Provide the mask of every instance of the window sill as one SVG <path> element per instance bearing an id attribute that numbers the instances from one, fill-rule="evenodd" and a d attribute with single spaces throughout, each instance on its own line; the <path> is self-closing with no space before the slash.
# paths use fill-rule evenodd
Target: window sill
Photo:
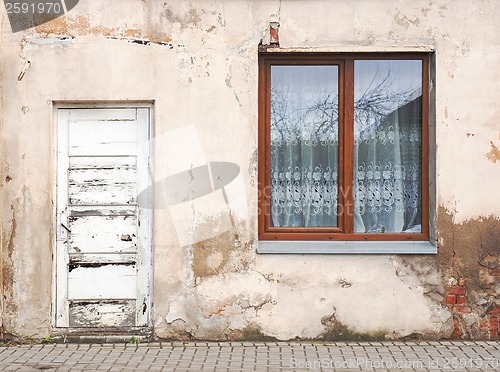
<path id="1" fill-rule="evenodd" d="M 373 241 L 369 242 L 361 241 L 264 241 L 258 241 L 256 251 L 260 254 L 437 254 L 437 247 L 428 241 L 385 241 L 387 242 Z"/>

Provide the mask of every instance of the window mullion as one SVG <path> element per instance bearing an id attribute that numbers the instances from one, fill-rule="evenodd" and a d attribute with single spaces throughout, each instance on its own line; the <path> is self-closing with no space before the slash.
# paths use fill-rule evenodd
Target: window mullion
<path id="1" fill-rule="evenodd" d="M 349 234 L 354 233 L 354 154 L 354 59 L 346 59 L 344 66 L 344 105 L 343 136 L 342 134 L 343 144 L 342 149 L 343 155 L 342 164 L 343 168 L 342 173 L 342 184 L 339 193 L 339 199 L 341 203 L 339 207 L 343 224 L 343 232 Z"/>

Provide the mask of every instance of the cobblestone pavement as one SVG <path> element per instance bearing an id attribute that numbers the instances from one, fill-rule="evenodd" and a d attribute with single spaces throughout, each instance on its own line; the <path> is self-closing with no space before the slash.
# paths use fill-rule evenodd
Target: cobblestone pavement
<path id="1" fill-rule="evenodd" d="M 218 343 L 214 342 L 185 342 L 137 344 L 63 344 L 4 346 L 0 348 L 0 370 L 7 371 L 171 371 L 179 372 L 184 371 L 448 371 L 500 371 L 500 342 L 463 342 L 448 341 L 444 342 L 339 342 L 335 343 L 243 342 Z"/>

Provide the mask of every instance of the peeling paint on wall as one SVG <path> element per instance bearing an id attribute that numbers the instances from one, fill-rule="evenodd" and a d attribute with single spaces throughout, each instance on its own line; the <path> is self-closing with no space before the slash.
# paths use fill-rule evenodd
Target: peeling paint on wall
<path id="1" fill-rule="evenodd" d="M 410 18 L 406 15 L 402 14 L 400 10 L 397 10 L 397 12 L 395 16 L 394 15 L 394 19 L 397 24 L 406 28 L 410 27 L 411 25 L 417 27 L 419 26 L 420 22 L 419 18 L 418 17 Z"/>
<path id="2" fill-rule="evenodd" d="M 164 34 L 160 31 L 153 29 L 149 32 L 145 32 L 141 29 L 137 28 L 115 27 L 111 28 L 101 25 L 94 25 L 89 15 L 65 15 L 44 24 L 38 26 L 34 29 L 36 33 L 49 37 L 65 35 L 72 37 L 85 36 L 100 36 L 136 40 L 140 39 L 159 44 L 166 43 L 170 43 L 172 40 L 170 36 Z"/>
<path id="3" fill-rule="evenodd" d="M 455 329 L 453 334 L 454 338 L 489 339 L 498 339 L 498 328 L 490 328 L 491 317 L 495 320 L 500 309 L 500 272 L 495 268 L 500 267 L 500 218 L 493 216 L 472 219 L 459 224 L 453 224 L 453 214 L 441 207 L 438 216 L 440 247 L 440 253 L 438 257 L 438 263 L 445 275 L 444 282 L 447 286 L 446 293 L 446 303 L 452 312 L 455 323 Z"/>
<path id="4" fill-rule="evenodd" d="M 494 141 L 490 141 L 491 149 L 486 155 L 486 156 L 491 162 L 495 163 L 498 161 L 500 161 L 500 149 L 492 142 Z"/>

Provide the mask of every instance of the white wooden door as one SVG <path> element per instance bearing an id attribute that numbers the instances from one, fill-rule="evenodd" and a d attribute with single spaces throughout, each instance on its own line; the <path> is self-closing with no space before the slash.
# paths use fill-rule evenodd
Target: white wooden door
<path id="1" fill-rule="evenodd" d="M 116 327 L 122 328 L 148 326 L 150 317 L 151 236 L 151 206 L 149 160 L 150 108 L 82 108 L 75 109 L 59 108 L 57 113 L 56 258 L 56 327 L 89 328 Z"/>

